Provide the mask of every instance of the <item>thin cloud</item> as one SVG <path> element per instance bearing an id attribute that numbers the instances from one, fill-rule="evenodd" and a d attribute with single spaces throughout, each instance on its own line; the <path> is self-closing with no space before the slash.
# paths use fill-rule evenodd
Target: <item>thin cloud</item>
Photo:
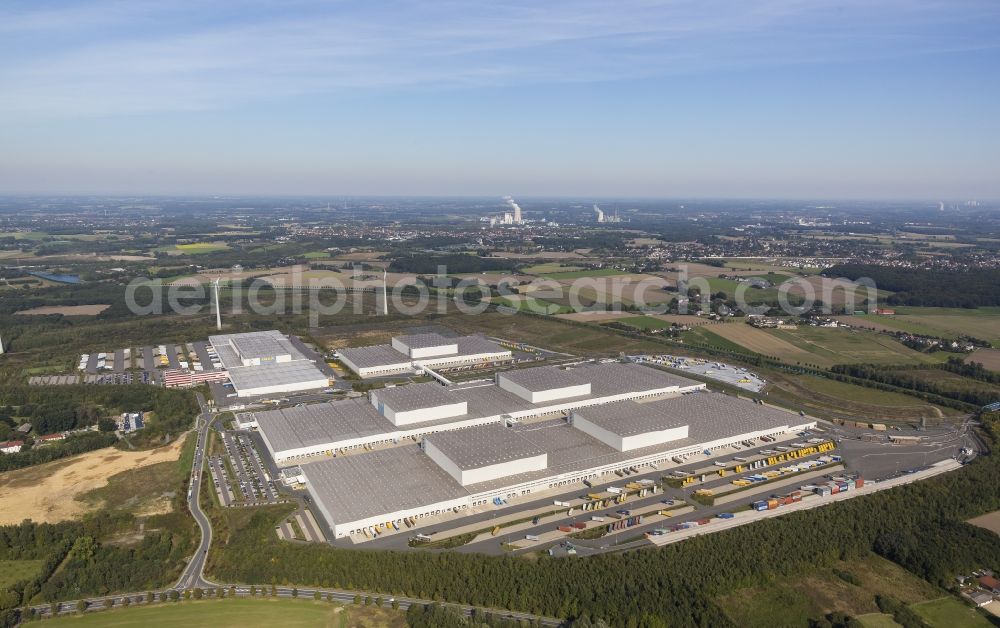
<path id="1" fill-rule="evenodd" d="M 796 63 L 811 63 L 920 54 L 944 49 L 945 43 L 930 37 L 941 23 L 968 25 L 966 46 L 992 45 L 987 26 L 1000 15 L 995 2 L 861 2 L 821 3 L 787 0 L 753 3 L 674 1 L 503 3 L 397 1 L 356 5 L 258 1 L 243 3 L 190 3 L 98 2 L 68 5 L 61 10 L 9 9 L 0 16 L 0 31 L 8 43 L 0 43 L 0 113 L 28 116 L 68 116 L 222 109 L 279 97 L 297 97 L 362 89 L 400 88 L 441 89 L 545 83 L 602 81 Z"/>

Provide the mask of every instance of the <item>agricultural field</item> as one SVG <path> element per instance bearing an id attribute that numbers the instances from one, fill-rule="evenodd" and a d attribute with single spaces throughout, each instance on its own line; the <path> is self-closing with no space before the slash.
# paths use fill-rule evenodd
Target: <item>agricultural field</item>
<path id="1" fill-rule="evenodd" d="M 803 575 L 780 577 L 762 584 L 736 590 L 720 599 L 720 606 L 737 625 L 770 626 L 807 626 L 810 619 L 817 619 L 830 612 L 839 611 L 855 616 L 880 612 L 875 603 L 875 595 L 891 596 L 907 604 L 913 604 L 941 597 L 944 592 L 891 562 L 873 554 L 864 558 L 849 562 L 838 561 L 832 568 L 818 568 Z"/>
<path id="2" fill-rule="evenodd" d="M 662 329 L 671 327 L 671 323 L 649 316 L 634 316 L 630 317 L 622 318 L 616 322 L 643 330 Z"/>
<path id="3" fill-rule="evenodd" d="M 167 252 L 179 252 L 179 254 L 184 254 L 195 255 L 208 253 L 230 249 L 229 245 L 224 242 L 197 242 L 199 243 L 178 244 L 173 247 L 171 251 L 169 246 Z"/>
<path id="4" fill-rule="evenodd" d="M 42 306 L 26 310 L 15 312 L 19 315 L 42 315 L 59 314 L 65 316 L 95 316 L 99 314 L 110 307 L 110 304 L 93 304 L 89 305 L 73 305 L 51 306 Z"/>
<path id="5" fill-rule="evenodd" d="M 326 259 L 332 257 L 331 253 L 324 251 L 314 251 L 303 254 L 304 259 Z"/>
<path id="6" fill-rule="evenodd" d="M 549 315 L 565 314 L 572 311 L 569 306 L 526 295 L 514 295 L 507 297 L 497 297 L 492 300 L 498 304 L 515 309 L 519 311 L 525 311 Z"/>
<path id="7" fill-rule="evenodd" d="M 620 270 L 612 268 L 603 268 L 601 269 L 589 269 L 562 271 L 545 273 L 544 276 L 549 279 L 558 280 L 556 281 L 577 279 L 587 277 L 605 277 L 632 274 L 628 271 Z"/>
<path id="8" fill-rule="evenodd" d="M 943 597 L 941 598 L 912 604 L 911 608 L 934 628 L 991 628 L 992 624 L 979 612 L 967 606 L 959 600 L 951 597 Z"/>
<path id="9" fill-rule="evenodd" d="M 1000 510 L 999 510 L 968 520 L 968 523 L 988 530 L 1000 536 Z"/>
<path id="10" fill-rule="evenodd" d="M 911 333 L 950 338 L 954 338 L 959 335 L 966 335 L 985 340 L 995 344 L 1000 344 L 1000 307 L 987 307 L 972 309 L 957 308 L 897 307 L 895 315 L 883 316 L 864 316 L 863 319 L 874 319 L 885 325 Z"/>
<path id="11" fill-rule="evenodd" d="M 132 452 L 109 448 L 97 450 L 39 465 L 0 474 L 0 525 L 18 524 L 24 519 L 24 513 L 31 513 L 31 519 L 37 522 L 54 522 L 75 518 L 92 510 L 86 499 L 76 499 L 109 484 L 109 479 L 121 473 L 164 462 L 176 462 L 180 457 L 187 438 L 179 437 L 173 443 L 156 449 Z"/>
<path id="12" fill-rule="evenodd" d="M 151 625 L 160 628 L 186 628 L 190 626 L 212 626 L 216 628 L 243 628 L 247 626 L 279 626 L 291 628 L 337 627 L 383 627 L 401 628 L 407 626 L 403 612 L 388 609 L 360 606 L 344 606 L 323 601 L 276 599 L 239 599 L 189 601 L 127 608 L 75 616 L 67 616 L 45 620 L 44 626 L 90 628 L 144 628 Z"/>
<path id="13" fill-rule="evenodd" d="M 536 275 L 548 275 L 554 273 L 574 272 L 584 270 L 585 267 L 573 265 L 565 265 L 558 263 L 543 263 L 521 268 L 520 271 L 525 274 Z"/>
<path id="14" fill-rule="evenodd" d="M 911 423 L 923 418 L 934 420 L 960 415 L 957 410 L 938 406 L 904 394 L 864 387 L 810 375 L 792 375 L 777 372 L 763 374 L 769 382 L 768 391 L 769 397 L 805 408 L 812 414 L 834 418 L 863 418 L 878 422 L 902 422 Z"/>
<path id="15" fill-rule="evenodd" d="M 573 321 L 582 322 L 601 323 L 635 316 L 634 312 L 593 310 L 595 311 L 591 311 L 575 312 L 556 315 L 556 318 Z"/>
<path id="16" fill-rule="evenodd" d="M 987 349 L 978 349 L 966 358 L 965 362 L 974 362 L 982 364 L 984 368 L 995 371 L 1000 371 L 1000 349 L 991 348 Z"/>
<path id="17" fill-rule="evenodd" d="M 31 579 L 40 572 L 44 560 L 0 560 L 0 590 L 17 582 Z"/>
<path id="18" fill-rule="evenodd" d="M 925 354 L 909 348 L 889 336 L 866 330 L 856 330 L 802 326 L 796 329 L 755 329 L 747 325 L 740 325 L 754 331 L 736 330 L 728 326 L 713 326 L 710 332 L 721 335 L 756 352 L 772 356 L 792 364 L 811 364 L 824 368 L 837 364 L 861 363 L 880 364 L 916 364 L 941 362 L 947 358 L 945 354 Z"/>

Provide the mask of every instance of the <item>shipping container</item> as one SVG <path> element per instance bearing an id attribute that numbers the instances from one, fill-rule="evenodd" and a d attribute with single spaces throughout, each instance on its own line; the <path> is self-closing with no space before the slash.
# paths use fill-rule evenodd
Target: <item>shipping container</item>
<path id="1" fill-rule="evenodd" d="M 721 519 L 730 519 L 734 518 L 735 515 L 732 513 L 721 513 L 717 516 Z"/>
<path id="2" fill-rule="evenodd" d="M 562 525 L 564 526 L 558 526 L 557 529 L 559 531 L 568 533 L 573 531 L 573 527 Z"/>
<path id="3" fill-rule="evenodd" d="M 538 541 L 539 539 L 540 538 L 536 535 L 529 534 L 525 535 L 525 540 L 532 541 Z"/>
<path id="4" fill-rule="evenodd" d="M 777 499 L 772 498 L 767 500 L 767 507 L 769 510 L 772 509 L 776 509 L 779 505 L 779 503 Z"/>
<path id="5" fill-rule="evenodd" d="M 586 524 L 581 522 L 577 522 L 577 523 L 570 524 L 573 525 L 571 526 L 577 529 L 581 529 L 581 530 L 586 528 Z"/>

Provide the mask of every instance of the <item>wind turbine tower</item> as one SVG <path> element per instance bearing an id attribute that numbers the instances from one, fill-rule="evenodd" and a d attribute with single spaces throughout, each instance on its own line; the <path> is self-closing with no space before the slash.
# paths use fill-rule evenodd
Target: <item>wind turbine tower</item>
<path id="1" fill-rule="evenodd" d="M 221 305 L 219 295 L 219 290 L 220 278 L 216 278 L 213 282 L 215 301 L 216 318 L 217 330 L 221 331 L 222 327 L 221 316 Z"/>
<path id="2" fill-rule="evenodd" d="M 382 299 L 382 313 L 384 316 L 388 316 L 388 310 L 387 287 L 387 269 L 383 269 L 383 274 Z"/>
<path id="3" fill-rule="evenodd" d="M 1 356 L 4 352 L 4 347 L 3 343 L 2 336 L 0 336 L 0 354 Z"/>

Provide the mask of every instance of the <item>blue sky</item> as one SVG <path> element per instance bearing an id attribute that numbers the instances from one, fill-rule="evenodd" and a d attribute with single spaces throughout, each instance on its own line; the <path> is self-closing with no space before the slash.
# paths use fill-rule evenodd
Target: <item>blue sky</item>
<path id="1" fill-rule="evenodd" d="M 620 1 L 378 2 L 91 0 L 41 2 L 13 0 L 0 4 L 0 192 L 136 193 L 542 195 L 972 199 L 1000 198 L 1000 3 L 993 0 L 770 1 Z"/>

